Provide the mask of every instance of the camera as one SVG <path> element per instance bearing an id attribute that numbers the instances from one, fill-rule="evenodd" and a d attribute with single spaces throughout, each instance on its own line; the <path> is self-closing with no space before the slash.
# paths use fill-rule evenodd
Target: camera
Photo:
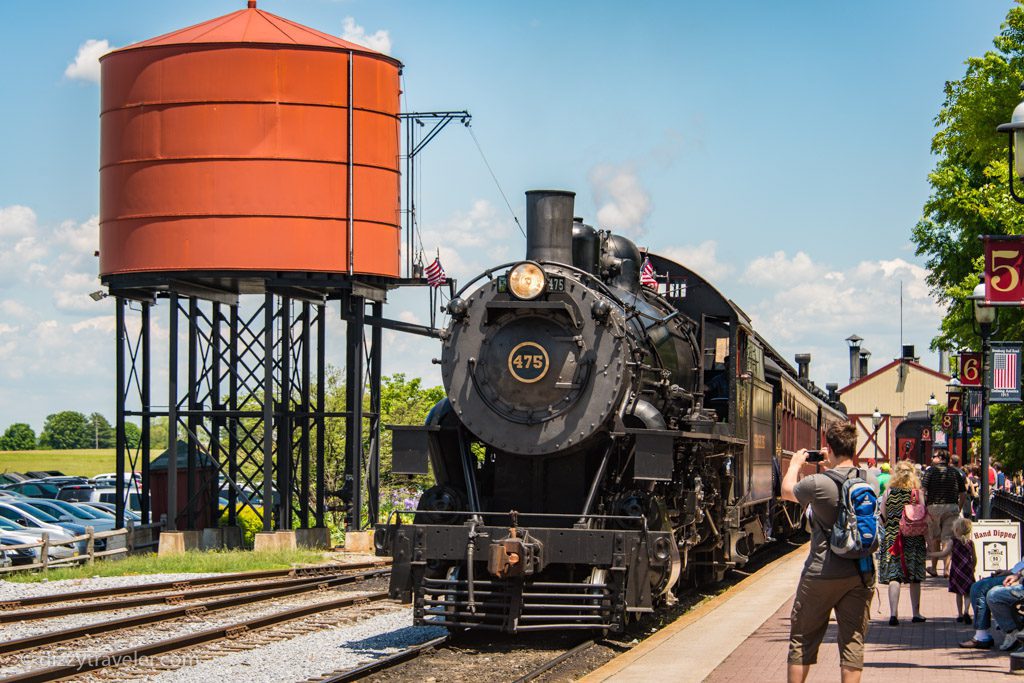
<path id="1" fill-rule="evenodd" d="M 824 461 L 824 453 L 820 450 L 807 450 L 806 462 L 815 463 Z"/>

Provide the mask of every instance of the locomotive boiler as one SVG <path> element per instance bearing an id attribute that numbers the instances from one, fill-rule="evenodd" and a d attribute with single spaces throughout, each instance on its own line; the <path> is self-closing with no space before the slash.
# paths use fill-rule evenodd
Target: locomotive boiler
<path id="1" fill-rule="evenodd" d="M 441 367 L 446 396 L 432 410 L 424 426 L 394 428 L 393 471 L 412 475 L 432 471 L 436 484 L 424 493 L 415 512 L 395 512 L 374 534 L 378 554 L 393 556 L 391 596 L 413 602 L 415 622 L 510 632 L 551 629 L 622 629 L 633 616 L 651 611 L 683 583 L 720 579 L 728 568 L 743 564 L 756 547 L 795 527 L 800 514 L 779 499 L 779 468 L 792 449 L 819 445 L 827 418 L 844 419 L 840 407 L 809 382 L 805 367 L 794 371 L 752 328 L 742 311 L 697 274 L 665 258 L 643 254 L 631 240 L 590 226 L 574 216 L 574 193 L 561 191 L 527 192 L 527 250 L 524 260 L 491 268 L 463 287 L 449 303 L 450 324 L 442 335 Z M 658 292 L 640 282 L 645 257 L 665 281 Z"/>

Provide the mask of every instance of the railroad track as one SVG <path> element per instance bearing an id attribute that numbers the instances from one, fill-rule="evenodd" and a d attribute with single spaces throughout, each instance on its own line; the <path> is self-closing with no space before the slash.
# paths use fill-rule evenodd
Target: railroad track
<path id="1" fill-rule="evenodd" d="M 0 618 L 3 612 L 42 605 L 57 603 L 77 602 L 119 596 L 172 591 L 183 592 L 202 586 L 260 580 L 264 579 L 314 577 L 346 570 L 357 570 L 388 566 L 390 562 L 366 562 L 347 564 L 320 565 L 286 569 L 233 573 L 191 579 L 63 593 L 22 598 L 15 600 L 0 601 Z"/>
<path id="2" fill-rule="evenodd" d="M 245 583 L 196 590 L 167 593 L 114 600 L 95 601 L 49 608 L 0 612 L 0 623 L 32 621 L 74 614 L 118 610 L 158 604 L 178 605 L 186 601 L 225 595 L 229 595 L 317 583 L 326 579 L 347 575 L 337 570 L 331 573 L 322 573 L 301 575 L 297 578 L 278 578 L 265 581 L 249 581 Z M 373 575 L 373 571 L 359 576 Z M 137 591 L 127 591 L 129 595 Z M 387 569 L 380 572 L 387 573 Z"/>
<path id="3" fill-rule="evenodd" d="M 174 619 L 196 616 L 249 604 L 318 591 L 328 590 L 335 587 L 386 575 L 391 571 L 387 569 L 379 569 L 355 574 L 346 574 L 304 581 L 297 584 L 210 601 L 176 606 L 168 609 L 106 621 L 0 642 L 0 655 L 10 655 L 45 646 L 65 644 L 79 639 L 141 626 L 147 626 Z"/>
<path id="4" fill-rule="evenodd" d="M 191 651 L 195 648 L 227 640 L 237 640 L 259 634 L 255 632 L 309 616 L 388 599 L 388 593 L 383 591 L 355 596 L 350 596 L 281 611 L 268 615 L 240 621 L 231 624 L 181 636 L 174 637 L 138 646 L 85 657 L 70 663 L 33 670 L 0 679 L 0 683 L 40 683 L 57 680 L 86 673 L 107 670 L 120 665 L 146 666 L 147 658 L 187 649 Z M 265 643 L 265 639 L 256 638 L 245 649 L 258 647 Z M 149 671 L 166 670 L 167 666 L 157 663 Z"/>

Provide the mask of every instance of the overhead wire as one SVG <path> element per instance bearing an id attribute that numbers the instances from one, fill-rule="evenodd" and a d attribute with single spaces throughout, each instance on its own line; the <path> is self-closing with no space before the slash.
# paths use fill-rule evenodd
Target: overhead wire
<path id="1" fill-rule="evenodd" d="M 522 225 L 519 221 L 519 217 L 515 215 L 515 211 L 512 210 L 512 206 L 509 202 L 509 198 L 505 196 L 505 191 L 502 187 L 502 183 L 498 182 L 498 177 L 487 161 L 487 157 L 483 153 L 483 149 L 472 128 L 467 121 L 465 126 L 476 147 L 476 151 L 480 153 L 480 158 L 498 188 L 498 192 L 502 197 L 515 223 L 524 238 L 526 237 L 526 230 L 522 229 Z"/>

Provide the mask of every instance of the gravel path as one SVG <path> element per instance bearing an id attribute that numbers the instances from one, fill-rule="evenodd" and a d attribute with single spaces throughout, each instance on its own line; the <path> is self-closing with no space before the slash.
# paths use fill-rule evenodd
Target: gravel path
<path id="1" fill-rule="evenodd" d="M 361 621 L 353 625 L 329 629 L 269 644 L 254 650 L 229 654 L 146 679 L 158 683 L 193 683 L 197 681 L 216 681 L 220 683 L 278 683 L 290 681 L 301 681 L 339 669 L 350 668 L 445 634 L 445 629 L 436 627 L 416 627 L 412 625 L 412 611 L 407 607 L 400 607 Z"/>

